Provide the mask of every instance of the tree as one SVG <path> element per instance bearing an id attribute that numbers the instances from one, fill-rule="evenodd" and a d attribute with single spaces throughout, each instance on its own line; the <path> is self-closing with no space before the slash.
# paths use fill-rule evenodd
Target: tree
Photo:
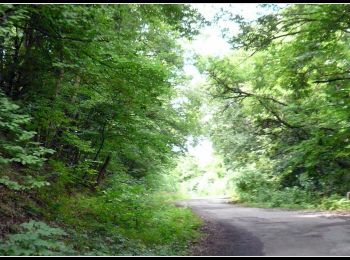
<path id="1" fill-rule="evenodd" d="M 151 171 L 155 171 L 168 160 L 173 151 L 173 146 L 183 146 L 191 125 L 187 121 L 191 117 L 189 112 L 186 116 L 170 104 L 176 93 L 174 86 L 183 80 L 180 74 L 183 63 L 181 50 L 176 40 L 181 37 L 191 38 L 198 30 L 202 19 L 198 13 L 188 5 L 6 5 L 1 7 L 2 26 L 1 57 L 2 78 L 0 88 L 28 114 L 33 118 L 28 127 L 28 131 L 36 132 L 36 141 L 42 143 L 45 147 L 57 151 L 51 160 L 64 160 L 67 166 L 74 169 L 76 181 L 82 183 L 101 182 L 101 173 L 110 167 L 123 167 L 132 175 L 140 177 Z"/>
<path id="2" fill-rule="evenodd" d="M 262 16 L 254 22 L 248 22 L 236 17 L 241 27 L 241 33 L 231 38 L 232 46 L 245 49 L 235 52 L 234 56 L 209 61 L 205 69 L 213 86 L 211 90 L 213 95 L 218 98 L 225 109 L 227 117 L 224 125 L 223 119 L 217 119 L 218 123 L 213 134 L 218 146 L 232 163 L 244 157 L 243 162 L 253 162 L 260 158 L 267 157 L 274 166 L 274 173 L 280 177 L 282 187 L 298 186 L 321 194 L 344 193 L 350 188 L 347 181 L 350 177 L 348 173 L 349 161 L 349 95 L 348 65 L 346 61 L 349 57 L 348 11 L 349 5 L 290 5 L 282 10 Z"/>

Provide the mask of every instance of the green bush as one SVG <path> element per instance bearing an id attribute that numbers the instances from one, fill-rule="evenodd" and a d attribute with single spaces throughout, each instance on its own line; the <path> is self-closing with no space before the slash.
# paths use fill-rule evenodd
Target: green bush
<path id="1" fill-rule="evenodd" d="M 330 210 L 349 210 L 350 208 L 350 201 L 347 199 L 339 195 L 332 195 L 331 197 L 321 199 L 320 208 Z"/>
<path id="2" fill-rule="evenodd" d="M 350 210 L 350 201 L 342 196 L 336 194 L 329 197 L 321 197 L 320 193 L 317 193 L 308 188 L 303 185 L 303 187 L 281 187 L 278 178 L 273 178 L 267 174 L 256 172 L 258 171 L 244 170 L 237 174 L 233 179 L 235 190 L 235 199 L 241 202 L 250 204 L 256 206 L 272 207 L 291 208 L 322 209 L 321 210 Z"/>
<path id="3" fill-rule="evenodd" d="M 49 226 L 43 222 L 39 222 L 32 220 L 28 222 L 21 224 L 20 227 L 19 233 L 9 235 L 4 241 L 1 241 L 0 248 L 0 254 L 3 255 L 34 256 L 41 256 L 64 255 L 71 255 L 76 254 L 74 250 L 63 242 L 63 237 L 68 234 L 59 228 L 54 228 Z"/>
<path id="4" fill-rule="evenodd" d="M 32 140 L 36 133 L 35 131 L 27 131 L 24 126 L 30 122 L 30 116 L 19 113 L 19 106 L 8 99 L 0 90 L 0 165 L 15 162 L 20 163 L 23 165 L 31 165 L 38 166 L 42 165 L 45 160 L 44 155 L 54 153 L 54 150 L 45 148 L 39 145 L 41 144 Z"/>
<path id="5" fill-rule="evenodd" d="M 257 201 L 262 202 L 270 198 L 270 191 L 276 189 L 275 179 L 267 174 L 260 172 L 253 168 L 251 169 L 245 168 L 235 174 L 232 180 L 234 184 L 234 188 L 235 192 L 239 198 L 244 201 Z"/>
<path id="6" fill-rule="evenodd" d="M 316 207 L 312 204 L 314 204 L 317 196 L 308 191 L 296 186 L 282 188 L 278 178 L 263 172 L 259 172 L 253 169 L 244 169 L 236 175 L 233 179 L 235 190 L 235 195 L 239 201 L 244 202 L 253 203 L 270 207 L 304 208 Z"/>
<path id="7" fill-rule="evenodd" d="M 297 187 L 288 187 L 281 190 L 270 191 L 271 193 L 271 197 L 269 202 L 270 206 L 275 207 L 286 207 L 291 208 L 310 207 L 310 206 L 313 201 L 312 197 L 308 192 L 301 189 Z"/>
<path id="8" fill-rule="evenodd" d="M 98 195 L 78 194 L 74 196 L 59 196 L 54 204 L 49 197 L 51 211 L 49 215 L 53 220 L 74 228 L 75 232 L 71 237 L 74 248 L 84 255 L 171 255 L 184 254 L 189 241 L 197 237 L 200 222 L 190 210 L 176 207 L 170 203 L 173 195 L 166 192 L 160 192 L 153 189 L 152 181 L 148 177 L 144 179 L 136 179 L 126 174 L 118 174 L 110 180 L 108 188 L 99 191 Z"/>

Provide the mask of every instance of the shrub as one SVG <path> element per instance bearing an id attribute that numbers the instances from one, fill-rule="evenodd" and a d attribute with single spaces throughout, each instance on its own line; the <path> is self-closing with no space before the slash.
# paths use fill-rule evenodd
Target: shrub
<path id="1" fill-rule="evenodd" d="M 80 254 L 89 255 L 182 255 L 189 241 L 197 237 L 197 232 L 200 222 L 190 210 L 174 206 L 169 203 L 170 199 L 166 192 L 159 193 L 149 188 L 149 184 L 152 180 L 134 178 L 125 174 L 120 174 L 113 179 L 105 190 L 100 190 L 98 194 L 91 195 L 85 194 L 76 194 L 72 196 L 58 196 L 55 204 L 51 208 L 51 214 L 52 220 L 61 222 L 68 226 L 74 227 L 77 234 L 73 234 L 71 242 Z"/>
<path id="2" fill-rule="evenodd" d="M 343 197 L 339 195 L 333 195 L 327 198 L 323 198 L 321 201 L 320 206 L 322 209 L 333 210 L 349 210 L 350 208 L 350 201 Z"/>
<path id="3" fill-rule="evenodd" d="M 0 245 L 0 254 L 3 255 L 34 256 L 41 256 L 64 255 L 71 255 L 75 253 L 73 249 L 61 241 L 63 237 L 67 235 L 62 229 L 58 228 L 53 228 L 42 222 L 32 220 L 28 222 L 21 224 L 19 233 L 9 235 Z"/>

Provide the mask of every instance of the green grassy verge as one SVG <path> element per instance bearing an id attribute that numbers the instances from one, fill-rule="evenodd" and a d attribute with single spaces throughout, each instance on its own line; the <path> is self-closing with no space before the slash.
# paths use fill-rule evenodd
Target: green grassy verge
<path id="1" fill-rule="evenodd" d="M 67 192 L 61 184 L 54 184 L 49 187 L 44 187 L 38 190 L 34 197 L 38 203 L 34 204 L 30 200 L 31 210 L 36 212 L 29 215 L 13 224 L 10 229 L 1 239 L 0 255 L 151 255 L 187 255 L 189 244 L 200 236 L 199 229 L 201 222 L 189 209 L 178 207 L 173 202 L 180 197 L 173 193 L 154 188 L 147 180 L 136 180 L 126 175 L 120 175 L 114 179 L 102 190 L 95 192 Z M 20 196 L 27 197 L 28 194 L 8 190 L 7 194 L 11 194 L 21 202 Z M 16 204 L 11 204 L 12 212 L 16 212 Z M 21 208 L 27 208 L 21 204 Z"/>
<path id="2" fill-rule="evenodd" d="M 291 189 L 287 189 L 280 191 L 269 191 L 268 196 L 266 193 L 246 194 L 233 195 L 231 198 L 231 203 L 237 203 L 241 204 L 245 206 L 267 208 L 295 209 L 298 210 L 310 210 L 333 211 L 350 211 L 350 201 L 343 196 L 338 195 L 334 195 L 329 197 L 325 196 L 319 196 L 316 194 L 307 194 L 303 191 L 291 191 Z"/>

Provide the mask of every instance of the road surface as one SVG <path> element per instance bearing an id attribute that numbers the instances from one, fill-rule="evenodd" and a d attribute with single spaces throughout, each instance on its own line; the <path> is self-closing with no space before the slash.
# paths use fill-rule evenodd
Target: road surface
<path id="1" fill-rule="evenodd" d="M 289 211 L 291 210 L 269 209 L 253 208 L 230 204 L 227 199 L 219 198 L 189 200 L 178 202 L 182 206 L 189 207 L 204 220 L 205 224 L 202 230 L 208 235 L 193 246 L 192 255 L 227 256 L 336 256 L 350 256 L 350 216 L 340 216 L 323 212 Z"/>

